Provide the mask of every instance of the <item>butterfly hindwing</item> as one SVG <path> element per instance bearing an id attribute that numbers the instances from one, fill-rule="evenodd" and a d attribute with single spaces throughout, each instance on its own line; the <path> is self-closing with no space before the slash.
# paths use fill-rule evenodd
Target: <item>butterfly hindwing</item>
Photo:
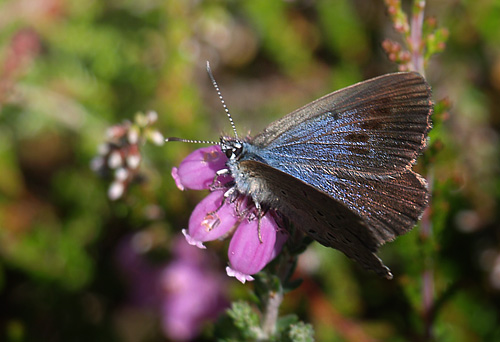
<path id="1" fill-rule="evenodd" d="M 392 277 L 389 270 L 376 255 L 378 243 L 367 224 L 366 221 L 342 203 L 298 179 L 260 162 L 249 160 L 244 160 L 239 163 L 239 183 L 245 184 L 245 189 L 238 189 L 253 197 L 255 201 L 265 204 L 274 209 L 278 210 L 288 218 L 294 225 L 298 229 L 322 244 L 339 250 L 358 262 L 364 267 L 388 278 Z"/>
<path id="2" fill-rule="evenodd" d="M 355 176 L 347 177 L 339 182 L 326 184 L 327 188 L 321 189 L 340 201 L 363 217 L 368 224 L 379 245 L 394 240 L 397 236 L 405 233 L 413 228 L 427 206 L 430 196 L 425 179 L 411 170 L 399 175 L 395 175 L 382 178 L 374 178 L 360 179 Z"/>

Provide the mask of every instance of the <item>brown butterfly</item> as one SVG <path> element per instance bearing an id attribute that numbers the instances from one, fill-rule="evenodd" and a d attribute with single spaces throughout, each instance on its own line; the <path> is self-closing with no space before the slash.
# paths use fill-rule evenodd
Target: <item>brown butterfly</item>
<path id="1" fill-rule="evenodd" d="M 430 119 L 433 109 L 430 87 L 420 74 L 413 72 L 403 72 L 385 75 L 355 84 L 322 97 L 272 123 L 254 138 L 239 139 L 228 111 L 224 105 L 234 131 L 235 137 L 221 137 L 220 147 L 228 158 L 227 171 L 235 180 L 231 191 L 250 196 L 259 210 L 263 206 L 277 210 L 289 219 L 296 228 L 326 246 L 338 249 L 365 267 L 387 278 L 392 278 L 392 274 L 376 254 L 379 247 L 412 229 L 428 204 L 430 195 L 425 179 L 410 169 L 426 144 L 427 134 L 431 127 Z M 210 76 L 221 98 L 219 89 L 207 65 Z M 186 141 L 177 137 L 168 140 Z"/>

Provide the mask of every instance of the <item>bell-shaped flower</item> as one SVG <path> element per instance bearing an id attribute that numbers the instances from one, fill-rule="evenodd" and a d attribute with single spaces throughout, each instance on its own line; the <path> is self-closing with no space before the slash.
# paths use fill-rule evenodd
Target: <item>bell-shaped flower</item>
<path id="1" fill-rule="evenodd" d="M 187 156 L 180 164 L 178 168 L 172 168 L 172 176 L 174 179 L 178 188 L 182 191 L 186 189 L 198 190 L 209 189 L 213 182 L 214 182 L 215 174 L 218 170 L 224 169 L 227 158 L 218 145 L 214 145 L 196 150 Z M 220 176 L 216 179 L 223 184 L 227 183 L 231 179 L 228 177 Z"/>
<path id="2" fill-rule="evenodd" d="M 189 231 L 182 230 L 189 244 L 194 245 L 200 248 L 205 248 L 203 242 L 224 238 L 236 225 L 238 221 L 238 217 L 234 213 L 234 205 L 231 203 L 224 203 L 223 191 L 213 191 L 196 206 L 191 215 L 189 221 Z"/>
<path id="3" fill-rule="evenodd" d="M 246 218 L 240 224 L 232 237 L 229 245 L 228 254 L 230 265 L 226 269 L 228 275 L 235 277 L 243 283 L 254 279 L 251 275 L 259 272 L 275 257 L 274 253 L 276 246 L 280 251 L 283 244 L 280 240 L 277 245 L 277 239 L 279 228 L 270 213 L 268 213 L 259 219 L 255 217 L 251 219 Z"/>
<path id="4" fill-rule="evenodd" d="M 252 276 L 262 270 L 280 251 L 287 237 L 287 233 L 278 227 L 271 210 L 264 215 L 256 210 L 253 202 L 248 198 L 241 196 L 224 198 L 225 190 L 229 189 L 228 183 L 234 179 L 227 175 L 216 177 L 218 171 L 226 168 L 227 157 L 221 151 L 219 146 L 211 146 L 196 150 L 183 160 L 178 168 L 173 168 L 172 175 L 179 189 L 183 190 L 187 188 L 196 190 L 211 189 L 211 193 L 197 205 L 190 217 L 188 230 L 182 230 L 187 242 L 200 248 L 205 248 L 204 242 L 225 238 L 235 231 L 229 246 L 228 254 L 230 263 L 226 270 L 229 276 L 233 276 L 242 282 L 253 280 Z M 214 184 L 214 178 L 219 182 Z"/>

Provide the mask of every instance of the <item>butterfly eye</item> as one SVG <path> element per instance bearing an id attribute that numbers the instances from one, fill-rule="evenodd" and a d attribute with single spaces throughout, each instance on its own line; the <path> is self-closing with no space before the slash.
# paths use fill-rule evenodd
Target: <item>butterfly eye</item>
<path id="1" fill-rule="evenodd" d="M 243 147 L 239 145 L 235 146 L 232 147 L 232 148 L 225 150 L 225 153 L 228 159 L 234 159 L 238 158 L 241 154 L 243 150 Z"/>
<path id="2" fill-rule="evenodd" d="M 233 155 L 236 157 L 240 156 L 243 150 L 243 147 L 241 146 L 239 146 L 235 148 L 233 152 Z"/>

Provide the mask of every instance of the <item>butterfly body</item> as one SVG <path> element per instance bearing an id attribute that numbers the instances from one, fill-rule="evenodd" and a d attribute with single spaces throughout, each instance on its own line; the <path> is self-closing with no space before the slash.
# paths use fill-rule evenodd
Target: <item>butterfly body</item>
<path id="1" fill-rule="evenodd" d="M 432 110 L 431 91 L 423 77 L 416 73 L 394 73 L 359 83 L 327 95 L 301 108 L 270 124 L 262 133 L 245 141 L 234 138 L 221 137 L 221 147 L 228 157 L 227 167 L 234 179 L 235 189 L 240 193 L 250 196 L 255 203 L 265 205 L 282 213 L 300 230 L 326 246 L 339 249 L 364 267 L 388 278 L 392 277 L 390 271 L 375 254 L 379 246 L 410 230 L 420 217 L 429 200 L 429 194 L 425 180 L 410 169 L 425 146 Z"/>

